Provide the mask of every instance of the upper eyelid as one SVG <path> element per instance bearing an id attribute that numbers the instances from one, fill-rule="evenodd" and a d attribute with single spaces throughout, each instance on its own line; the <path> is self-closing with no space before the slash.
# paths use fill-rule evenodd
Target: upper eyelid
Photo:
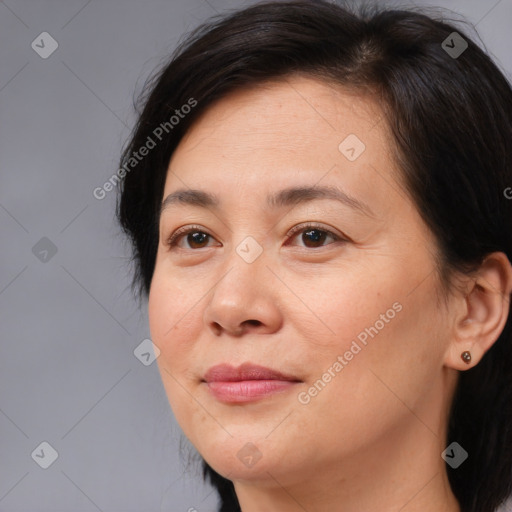
<path id="1" fill-rule="evenodd" d="M 293 227 L 287 231 L 286 236 L 290 236 L 299 232 L 306 229 L 317 229 L 320 231 L 324 231 L 333 235 L 339 238 L 344 238 L 344 235 L 338 234 L 334 228 L 328 227 L 313 221 L 301 223 Z"/>

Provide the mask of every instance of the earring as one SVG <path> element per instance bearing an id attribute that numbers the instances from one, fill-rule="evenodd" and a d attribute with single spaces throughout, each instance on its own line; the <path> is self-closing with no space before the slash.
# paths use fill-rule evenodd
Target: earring
<path id="1" fill-rule="evenodd" d="M 461 355 L 462 360 L 467 364 L 469 364 L 471 361 L 471 355 L 469 351 L 463 351 Z"/>

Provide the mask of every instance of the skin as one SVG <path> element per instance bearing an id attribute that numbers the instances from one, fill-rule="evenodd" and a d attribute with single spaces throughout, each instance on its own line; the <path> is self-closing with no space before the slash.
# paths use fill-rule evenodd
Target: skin
<path id="1" fill-rule="evenodd" d="M 436 242 L 402 187 L 391 149 L 391 139 L 378 106 L 372 99 L 306 77 L 296 76 L 228 95 L 206 110 L 185 136 L 171 159 L 163 197 L 180 188 L 193 188 L 219 194 L 219 208 L 172 204 L 161 215 L 159 248 L 149 298 L 149 317 L 152 339 L 162 352 L 157 361 L 170 405 L 186 436 L 215 471 L 233 481 L 243 512 L 276 511 L 459 511 L 458 505 L 450 489 L 443 458 L 448 410 L 460 370 L 476 365 L 504 328 L 512 285 L 512 268 L 503 253 L 494 253 L 474 277 L 459 276 L 458 287 L 445 302 L 436 300 L 441 287 L 434 265 Z M 223 362 L 236 366 L 247 361 L 294 375 L 301 381 L 286 391 L 252 402 L 226 405 L 213 397 L 202 378 L 209 367 Z M 317 199 L 273 210 L 266 205 L 266 196 L 288 186 L 333 185 L 370 206 L 372 217 L 331 199 Z M 358 335 L 374 324 L 397 302 L 402 307 L 350 361 L 305 405 L 297 396 L 306 393 L 349 348 Z M 355 134 L 367 147 L 355 161 L 349 161 L 337 147 L 350 134 Z M 327 236 L 318 243 L 304 229 L 288 237 L 290 228 L 312 221 L 346 241 Z M 235 249 L 249 235 L 263 248 L 260 257 L 248 264 Z M 165 242 L 179 227 L 194 225 L 210 236 L 203 239 L 183 236 L 171 250 Z M 236 453 L 251 442 L 262 457 L 251 467 L 241 462 Z M 465 350 L 471 350 L 472 364 L 466 365 L 459 356 Z"/>

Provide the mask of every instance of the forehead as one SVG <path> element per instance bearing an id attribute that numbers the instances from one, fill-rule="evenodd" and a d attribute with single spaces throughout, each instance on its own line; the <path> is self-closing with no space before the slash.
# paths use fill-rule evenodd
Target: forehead
<path id="1" fill-rule="evenodd" d="M 284 186 L 291 181 L 307 184 L 344 185 L 354 194 L 365 194 L 369 201 L 376 201 L 385 188 L 399 188 L 393 183 L 397 175 L 390 148 L 390 139 L 381 109 L 371 97 L 365 97 L 332 85 L 309 78 L 299 76 L 256 86 L 250 89 L 237 91 L 219 100 L 207 109 L 189 130 L 174 153 L 170 163 L 164 194 L 184 186 L 218 188 L 222 193 L 222 184 L 230 184 L 238 189 L 249 188 L 255 193 L 261 189 L 268 193 L 272 187 Z"/>
<path id="2" fill-rule="evenodd" d="M 180 145 L 190 148 L 202 140 L 213 145 L 216 140 L 226 139 L 238 140 L 242 138 L 250 139 L 256 133 L 261 141 L 266 140 L 270 143 L 277 134 L 281 144 L 288 144 L 292 147 L 308 146 L 328 137 L 326 143 L 332 143 L 345 133 L 358 132 L 359 137 L 371 144 L 384 137 L 385 123 L 380 123 L 383 119 L 382 111 L 376 101 L 368 94 L 364 96 L 343 88 L 303 76 L 293 76 L 279 81 L 262 83 L 251 88 L 236 91 L 209 106 L 192 128 L 187 132 Z M 384 125 L 374 131 L 377 123 Z"/>

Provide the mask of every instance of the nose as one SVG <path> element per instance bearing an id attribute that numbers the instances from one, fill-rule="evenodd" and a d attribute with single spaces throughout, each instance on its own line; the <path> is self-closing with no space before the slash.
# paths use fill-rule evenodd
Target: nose
<path id="1" fill-rule="evenodd" d="M 237 337 L 247 333 L 269 334 L 278 330 L 282 324 L 282 312 L 279 305 L 279 283 L 274 274 L 268 267 L 268 262 L 263 253 L 254 261 L 250 263 L 246 262 L 233 248 L 233 253 L 227 262 L 222 273 L 214 286 L 204 311 L 204 323 L 217 336 L 225 334 Z"/>

